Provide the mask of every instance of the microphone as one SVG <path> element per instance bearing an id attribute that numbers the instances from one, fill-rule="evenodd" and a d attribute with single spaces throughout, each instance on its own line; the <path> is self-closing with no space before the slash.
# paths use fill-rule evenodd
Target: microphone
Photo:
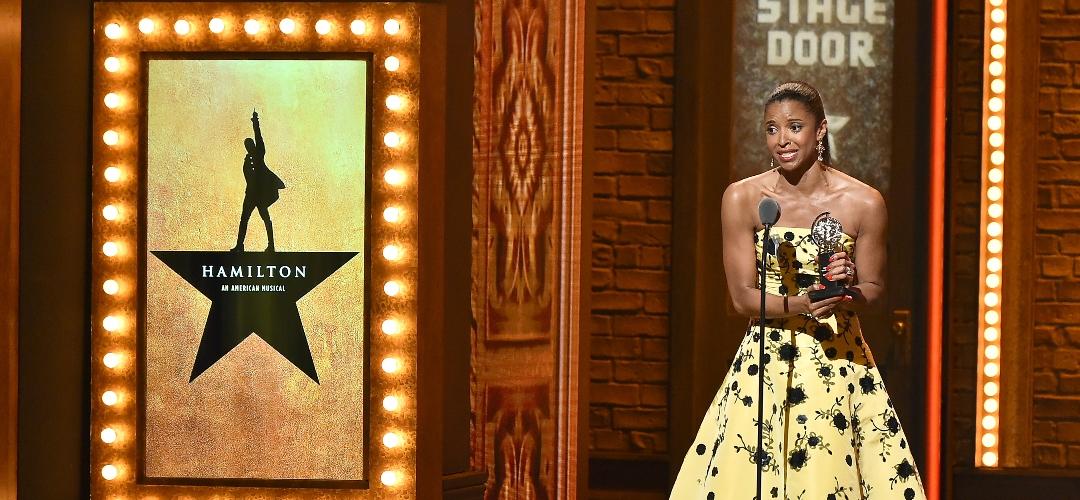
<path id="1" fill-rule="evenodd" d="M 765 226 L 773 226 L 778 220 L 780 218 L 781 212 L 779 203 L 770 197 L 765 197 L 759 202 L 758 209 L 760 221 Z"/>
<path id="2" fill-rule="evenodd" d="M 765 348 L 766 306 L 766 285 L 768 250 L 766 242 L 770 242 L 769 235 L 770 229 L 779 220 L 781 212 L 779 202 L 769 197 L 765 197 L 759 202 L 758 210 L 761 223 L 765 226 L 762 241 L 762 256 L 759 269 L 760 277 L 760 312 L 759 335 L 759 368 L 758 372 L 759 386 L 757 403 L 758 407 L 758 426 L 757 455 L 754 459 L 757 469 L 757 494 L 756 499 L 762 499 L 762 472 L 767 455 L 763 449 L 763 409 L 765 362 L 764 364 Z M 773 254 L 776 254 L 776 245 L 773 241 Z"/>

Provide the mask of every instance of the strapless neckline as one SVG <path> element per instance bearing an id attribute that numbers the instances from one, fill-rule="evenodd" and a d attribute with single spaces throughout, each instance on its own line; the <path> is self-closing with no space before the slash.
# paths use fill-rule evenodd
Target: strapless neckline
<path id="1" fill-rule="evenodd" d="M 809 233 L 811 228 L 798 227 L 786 226 L 777 226 L 772 227 L 771 231 L 774 232 L 783 230 L 790 231 L 799 231 Z M 853 237 L 845 232 L 841 233 L 843 237 L 852 242 L 856 241 L 855 237 Z M 756 234 L 764 234 L 764 228 L 763 228 L 756 231 Z"/>

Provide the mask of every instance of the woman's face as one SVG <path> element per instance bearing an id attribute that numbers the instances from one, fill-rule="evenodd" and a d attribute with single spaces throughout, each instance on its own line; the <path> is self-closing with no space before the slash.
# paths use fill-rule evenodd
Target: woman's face
<path id="1" fill-rule="evenodd" d="M 765 108 L 764 120 L 767 144 L 771 155 L 781 168 L 787 170 L 796 169 L 813 163 L 817 157 L 817 143 L 824 138 L 827 130 L 825 120 L 818 123 L 809 108 L 800 101 L 788 99 L 770 104 Z"/>

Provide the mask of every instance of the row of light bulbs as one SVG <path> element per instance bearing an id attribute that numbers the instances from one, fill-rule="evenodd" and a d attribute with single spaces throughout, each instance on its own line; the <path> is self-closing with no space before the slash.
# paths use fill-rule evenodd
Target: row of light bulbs
<path id="1" fill-rule="evenodd" d="M 989 56 L 985 62 L 986 77 L 990 79 L 988 94 L 984 95 L 987 137 L 988 165 L 986 176 L 984 199 L 985 212 L 983 240 L 986 244 L 982 253 L 984 257 L 982 296 L 983 313 L 980 324 L 982 335 L 979 377 L 982 383 L 977 412 L 981 414 L 979 436 L 980 452 L 976 459 L 981 466 L 998 466 L 998 445 L 1000 377 L 1000 341 L 1003 229 L 1003 194 L 1002 183 L 1004 179 L 1004 84 L 1005 30 L 1005 0 L 988 0 Z"/>
<path id="2" fill-rule="evenodd" d="M 383 175 L 384 182 L 391 187 L 400 187 L 408 181 L 407 174 L 399 168 L 390 168 Z M 392 225 L 404 222 L 406 215 L 404 209 L 397 206 L 389 206 L 382 211 L 383 219 Z M 405 250 L 397 244 L 388 244 L 381 249 L 383 258 L 391 262 L 398 262 L 405 258 Z M 403 332 L 404 326 L 401 320 L 390 317 L 381 323 L 382 333 L 393 337 Z M 404 369 L 404 362 L 398 357 L 388 356 L 381 361 L 381 369 L 388 374 L 396 374 Z M 124 322 L 119 315 L 109 314 L 102 321 L 102 326 L 108 333 L 117 333 L 125 327 Z M 390 148 L 400 148 L 407 142 L 403 132 L 392 131 L 384 134 L 383 143 Z M 404 398 L 398 395 L 387 395 L 381 403 L 387 412 L 398 412 L 405 406 Z M 408 101 L 402 95 L 392 94 L 386 98 L 385 105 L 388 110 L 396 112 L 406 109 Z M 405 443 L 401 433 L 390 431 L 383 434 L 382 443 L 388 449 L 398 448 Z M 102 207 L 101 216 L 105 221 L 114 222 L 122 217 L 121 207 L 111 203 Z M 389 280 L 383 284 L 383 292 L 389 297 L 399 297 L 404 291 L 404 285 L 398 280 Z M 115 165 L 104 168 L 103 177 L 110 184 L 120 183 L 124 177 L 122 169 Z M 123 364 L 124 356 L 116 352 L 107 352 L 102 359 L 103 365 L 112 371 Z M 102 96 L 107 109 L 116 109 L 124 105 L 121 93 L 113 91 Z M 118 131 L 110 129 L 103 132 L 102 141 L 108 147 L 120 147 L 122 137 Z M 380 474 L 381 483 L 388 486 L 400 484 L 403 478 L 399 471 L 387 470 Z M 107 39 L 121 39 L 126 31 L 118 23 L 110 23 L 103 28 Z M 120 282 L 113 277 L 102 282 L 102 291 L 109 296 L 116 296 L 121 290 Z M 103 243 L 101 251 L 106 258 L 114 258 L 120 254 L 120 243 L 111 240 Z M 113 407 L 121 402 L 121 394 L 113 390 L 105 390 L 100 399 L 105 406 Z M 120 72 L 124 65 L 118 56 L 109 56 L 104 61 L 104 69 L 110 73 Z M 99 435 L 104 444 L 115 444 L 121 435 L 112 427 L 105 427 Z M 176 35 L 185 36 L 192 32 L 194 26 L 187 19 L 180 19 L 173 24 Z M 402 23 L 396 19 L 388 19 L 383 24 L 384 33 L 395 36 L 402 31 Z M 101 478 L 112 481 L 120 475 L 120 469 L 111 463 L 101 467 Z M 144 18 L 138 22 L 138 30 L 145 35 L 153 34 L 158 26 L 151 18 Z M 285 18 L 277 25 L 283 34 L 288 35 L 295 33 L 299 24 L 290 18 Z M 254 36 L 263 30 L 262 22 L 249 18 L 243 25 L 245 32 Z M 333 22 L 321 18 L 313 26 L 319 35 L 328 35 L 333 30 Z M 220 18 L 212 18 L 207 25 L 211 33 L 220 34 L 226 29 L 227 22 Z M 353 20 L 349 29 L 356 35 L 368 34 L 368 24 L 362 20 Z M 389 56 L 382 63 L 389 72 L 397 72 L 401 67 L 401 60 L 395 56 Z"/>
<path id="3" fill-rule="evenodd" d="M 180 36 L 187 36 L 195 30 L 195 24 L 186 19 L 178 19 L 173 25 L 174 32 Z M 125 29 L 118 23 L 110 23 L 105 26 L 104 33 L 107 38 L 113 40 L 122 39 L 125 35 Z M 263 22 L 257 19 L 252 18 L 242 22 L 243 30 L 250 35 L 256 35 L 263 31 L 265 27 Z M 152 35 L 158 30 L 157 22 L 150 18 L 143 18 L 137 23 L 138 31 L 145 35 Z M 281 34 L 290 35 L 295 33 L 300 26 L 298 22 L 290 18 L 284 18 L 277 24 Z M 224 19 L 216 17 L 208 20 L 207 27 L 211 33 L 222 34 L 230 23 Z M 390 18 L 383 23 L 383 31 L 388 35 L 394 36 L 400 33 L 402 28 L 401 22 L 396 19 Z M 319 19 L 314 24 L 315 31 L 320 35 L 328 35 L 334 30 L 334 23 L 326 19 Z M 362 35 L 369 34 L 369 27 L 367 21 L 356 19 L 349 24 L 350 31 L 356 35 Z"/>

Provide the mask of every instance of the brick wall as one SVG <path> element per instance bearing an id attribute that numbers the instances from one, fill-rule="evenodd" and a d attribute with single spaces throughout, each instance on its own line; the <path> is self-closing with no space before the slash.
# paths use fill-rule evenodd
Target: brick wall
<path id="1" fill-rule="evenodd" d="M 668 345 L 671 226 L 671 191 L 674 37 L 674 0 L 597 0 L 597 93 L 595 97 L 595 154 L 593 243 L 592 350 L 590 408 L 590 449 L 594 454 L 610 452 L 656 455 L 667 451 Z"/>
<path id="2" fill-rule="evenodd" d="M 948 299 L 947 322 L 945 326 L 949 357 L 946 361 L 949 383 L 949 414 L 952 424 L 952 466 L 974 466 L 976 360 L 978 344 L 979 238 L 981 183 L 981 121 L 983 33 L 984 12 L 981 0 L 960 0 L 951 5 L 950 83 L 951 87 L 949 117 L 950 137 L 948 166 L 949 184 Z"/>
<path id="3" fill-rule="evenodd" d="M 1038 192 L 1036 227 L 1039 278 L 1036 287 L 1034 364 L 1033 463 L 1040 467 L 1080 467 L 1080 0 L 1043 0 L 1041 4 L 1040 97 L 1037 182 Z"/>

